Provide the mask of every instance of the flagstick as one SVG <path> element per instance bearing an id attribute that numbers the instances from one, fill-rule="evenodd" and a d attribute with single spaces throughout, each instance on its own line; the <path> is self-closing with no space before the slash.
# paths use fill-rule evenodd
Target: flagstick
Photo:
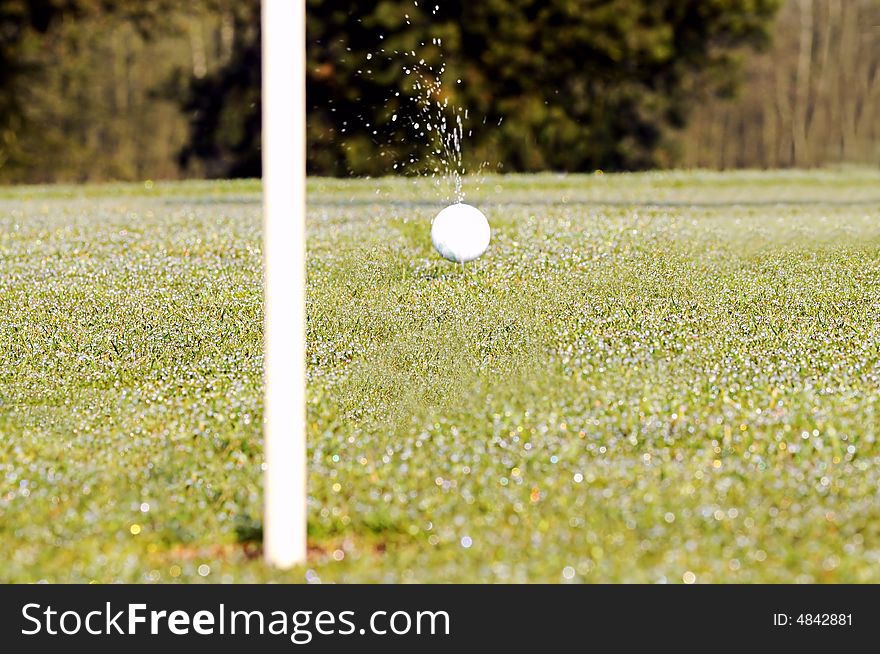
<path id="1" fill-rule="evenodd" d="M 306 560 L 305 346 L 305 0 L 263 0 L 263 138 L 265 295 L 264 301 L 265 433 L 265 489 L 264 550 L 267 563 L 284 569 Z"/>

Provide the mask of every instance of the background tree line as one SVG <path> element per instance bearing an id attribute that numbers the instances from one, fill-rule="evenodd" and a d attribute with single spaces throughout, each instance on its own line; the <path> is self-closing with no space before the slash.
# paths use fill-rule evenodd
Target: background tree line
<path id="1" fill-rule="evenodd" d="M 839 162 L 880 163 L 880 3 L 876 0 L 789 0 L 783 4 L 773 30 L 773 48 L 745 59 L 743 85 L 734 99 L 714 99 L 695 111 L 689 126 L 682 136 L 681 165 L 712 168 L 814 166 Z"/>
<path id="2" fill-rule="evenodd" d="M 448 0 L 415 4 L 412 0 L 308 0 L 309 169 L 318 174 L 386 174 L 395 163 L 424 155 L 428 143 L 411 132 L 419 114 L 411 100 L 414 50 L 425 67 L 446 63 L 442 99 L 469 110 L 464 151 L 470 170 L 485 161 L 502 170 L 621 170 L 681 165 L 719 168 L 823 165 L 841 162 L 876 163 L 880 154 L 880 0 Z M 0 182 L 34 182 L 193 177 L 258 176 L 260 171 L 259 0 L 141 0 L 0 0 Z"/>

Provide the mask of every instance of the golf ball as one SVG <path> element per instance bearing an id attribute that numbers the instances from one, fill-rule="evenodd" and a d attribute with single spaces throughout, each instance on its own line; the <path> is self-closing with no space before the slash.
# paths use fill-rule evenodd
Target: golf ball
<path id="1" fill-rule="evenodd" d="M 458 203 L 449 206 L 442 210 L 435 218 L 432 224 L 431 235 L 432 242 L 435 248 L 442 257 L 453 262 L 462 263 L 476 259 L 486 251 L 490 242 L 491 232 L 489 223 L 483 213 L 473 206 L 462 203 Z"/>

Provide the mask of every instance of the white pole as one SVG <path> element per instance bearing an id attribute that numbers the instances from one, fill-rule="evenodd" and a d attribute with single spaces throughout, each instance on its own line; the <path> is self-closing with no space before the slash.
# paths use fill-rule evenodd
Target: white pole
<path id="1" fill-rule="evenodd" d="M 263 0 L 262 31 L 263 47 L 263 121 L 262 144 L 263 157 L 265 284 L 264 308 L 265 424 L 265 489 L 264 550 L 267 563 L 284 569 L 306 561 L 305 340 L 305 0 Z"/>

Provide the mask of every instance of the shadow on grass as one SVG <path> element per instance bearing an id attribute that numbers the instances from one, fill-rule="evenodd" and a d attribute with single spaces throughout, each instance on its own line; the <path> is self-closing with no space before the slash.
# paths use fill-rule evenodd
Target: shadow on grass
<path id="1" fill-rule="evenodd" d="M 476 197 L 474 201 L 484 202 L 488 205 L 521 207 L 542 206 L 576 206 L 585 204 L 618 208 L 687 208 L 702 209 L 744 207 L 749 208 L 775 207 L 820 206 L 844 208 L 849 207 L 864 207 L 880 205 L 880 197 L 855 200 L 789 199 L 753 201 L 740 201 L 732 200 L 712 202 L 708 201 L 683 201 L 608 200 L 589 198 L 577 198 L 564 201 L 560 199 L 504 200 L 488 200 Z M 408 208 L 417 207 L 437 207 L 442 204 L 435 201 L 411 200 L 413 201 L 363 199 L 353 198 L 346 200 L 309 200 L 307 204 L 311 207 L 356 207 L 380 205 L 388 207 Z"/>
<path id="2" fill-rule="evenodd" d="M 411 546 L 415 541 L 413 536 L 385 516 L 371 514 L 366 516 L 360 525 L 337 526 L 330 528 L 317 528 L 311 523 L 308 529 L 308 559 L 313 560 L 331 556 L 334 552 L 343 550 L 355 542 L 358 550 L 376 557 L 382 556 L 389 548 Z M 212 553 L 223 558 L 241 556 L 248 560 L 262 559 L 263 553 L 263 526 L 261 522 L 249 516 L 240 518 L 235 528 L 237 543 L 217 548 Z M 205 551 L 199 548 L 183 548 L 179 547 L 172 550 L 178 558 L 196 558 Z"/>
<path id="3" fill-rule="evenodd" d="M 363 515 L 357 523 L 350 523 L 344 526 L 341 522 L 319 527 L 311 522 L 308 527 L 308 540 L 318 542 L 356 535 L 371 540 L 381 538 L 381 542 L 411 540 L 411 536 L 406 526 L 395 520 L 385 512 L 380 510 Z M 236 521 L 235 532 L 237 543 L 244 545 L 262 545 L 264 533 L 262 521 L 248 515 L 239 517 Z"/>

